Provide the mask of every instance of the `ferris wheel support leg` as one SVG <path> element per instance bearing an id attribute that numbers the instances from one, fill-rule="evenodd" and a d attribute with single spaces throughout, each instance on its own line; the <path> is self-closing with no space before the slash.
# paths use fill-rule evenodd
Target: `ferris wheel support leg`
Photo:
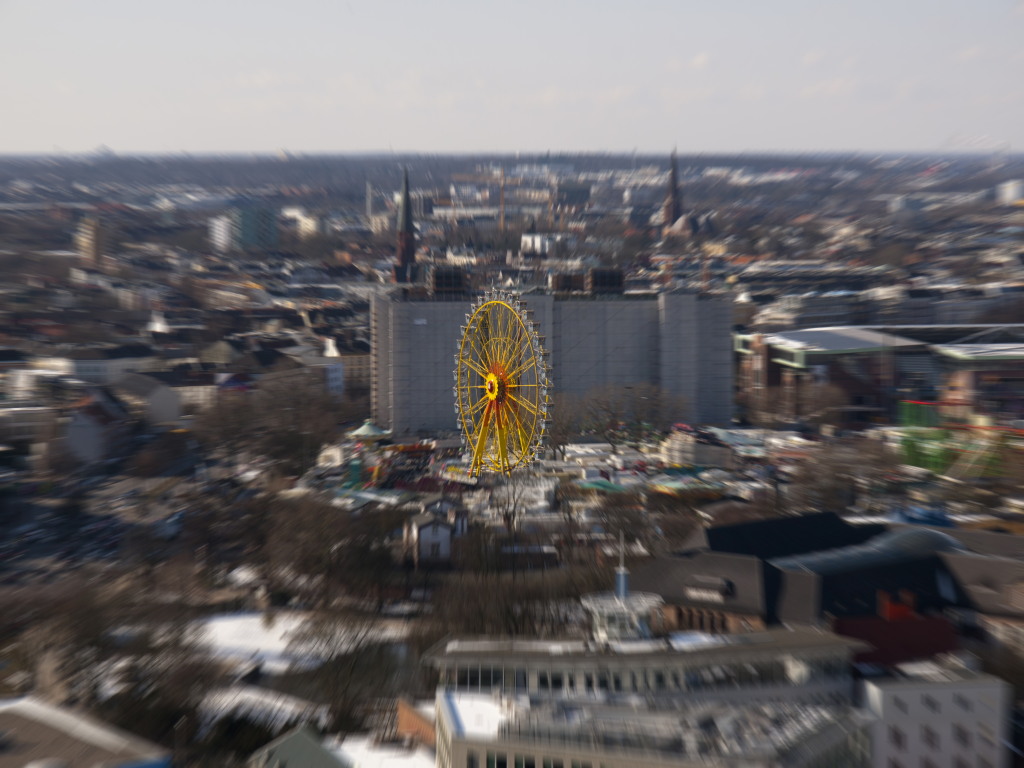
<path id="1" fill-rule="evenodd" d="M 487 435 L 493 410 L 489 404 L 484 410 L 480 425 L 476 443 L 474 447 L 471 469 L 471 475 L 478 475 L 482 466 L 484 452 L 486 445 Z"/>
<path id="2" fill-rule="evenodd" d="M 495 420 L 500 467 L 502 472 L 508 474 L 511 470 L 508 459 L 508 446 L 507 442 L 508 438 L 507 423 L 503 423 L 504 419 L 500 418 L 500 412 Z"/>

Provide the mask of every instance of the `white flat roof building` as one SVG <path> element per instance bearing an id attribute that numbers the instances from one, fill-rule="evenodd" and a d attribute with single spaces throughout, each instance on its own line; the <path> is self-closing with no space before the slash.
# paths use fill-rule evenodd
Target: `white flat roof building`
<path id="1" fill-rule="evenodd" d="M 928 661 L 898 665 L 893 676 L 864 680 L 861 706 L 876 718 L 872 728 L 873 765 L 885 768 L 1008 768 L 1010 761 L 1008 746 L 1010 709 L 1012 701 L 1011 686 L 997 677 L 974 670 L 952 659 L 944 663 Z"/>
<path id="2" fill-rule="evenodd" d="M 532 704 L 528 699 L 439 691 L 436 702 L 438 768 L 580 768 L 621 765 L 636 768 L 663 766 L 796 766 L 836 765 L 851 768 L 869 765 L 868 718 L 849 707 L 778 702 L 751 704 L 708 702 L 681 707 L 661 707 L 637 697 L 634 702 L 615 704 L 563 700 Z"/>
<path id="3" fill-rule="evenodd" d="M 859 641 L 818 630 L 780 630 L 732 635 L 700 635 L 693 633 L 662 639 L 612 641 L 601 643 L 583 640 L 449 639 L 435 645 L 426 655 L 426 661 L 439 671 L 439 685 L 463 693 L 487 692 L 548 698 L 620 699 L 637 695 L 690 703 L 697 700 L 743 701 L 768 699 L 813 702 L 850 702 L 853 691 L 849 668 L 853 654 L 868 647 Z"/>

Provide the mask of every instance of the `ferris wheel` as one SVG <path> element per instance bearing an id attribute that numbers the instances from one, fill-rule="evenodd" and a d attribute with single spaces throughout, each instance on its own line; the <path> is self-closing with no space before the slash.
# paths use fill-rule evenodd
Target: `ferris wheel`
<path id="1" fill-rule="evenodd" d="M 484 470 L 507 474 L 534 461 L 543 443 L 550 408 L 548 368 L 541 338 L 518 297 L 506 292 L 487 292 L 472 308 L 462 329 L 458 352 L 455 356 L 454 387 L 455 407 L 465 448 L 471 452 L 470 476 L 476 476 Z"/>

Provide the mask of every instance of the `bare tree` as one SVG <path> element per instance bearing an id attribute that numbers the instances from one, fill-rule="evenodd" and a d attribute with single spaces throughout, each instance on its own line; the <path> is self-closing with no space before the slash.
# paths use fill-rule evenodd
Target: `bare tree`
<path id="1" fill-rule="evenodd" d="M 860 494 L 871 495 L 899 463 L 898 457 L 882 441 L 856 436 L 824 444 L 815 456 L 804 461 L 788 487 L 789 512 L 809 512 L 822 511 L 843 512 L 856 503 Z"/>
<path id="2" fill-rule="evenodd" d="M 231 456 L 246 450 L 273 460 L 282 475 L 300 475 L 314 464 L 320 446 L 337 438 L 339 424 L 350 420 L 364 411 L 361 403 L 326 392 L 317 377 L 304 369 L 293 372 L 280 372 L 264 378 L 253 392 L 223 392 L 215 404 L 202 412 L 197 419 L 197 433 L 209 445 L 223 449 Z"/>
<path id="3" fill-rule="evenodd" d="M 745 407 L 748 421 L 756 426 L 764 428 L 775 428 L 783 419 L 783 415 L 780 410 L 782 403 L 782 391 L 780 387 L 770 386 L 749 390 L 740 394 L 740 400 Z"/>
<path id="4" fill-rule="evenodd" d="M 656 438 L 668 431 L 672 423 L 686 415 L 686 404 L 683 399 L 672 395 L 653 385 L 640 383 L 633 385 L 597 387 L 588 392 L 584 399 L 585 426 L 612 446 L 613 452 L 623 445 L 635 446 Z"/>
<path id="5" fill-rule="evenodd" d="M 516 577 L 508 573 L 463 573 L 453 575 L 435 592 L 431 624 L 446 634 L 514 636 L 557 636 L 565 633 L 576 618 L 574 612 L 580 595 L 609 587 L 610 571 L 590 565 L 524 573 Z"/>
<path id="6" fill-rule="evenodd" d="M 342 565 L 341 546 L 347 532 L 347 512 L 307 497 L 288 503 L 280 503 L 273 509 L 267 539 L 270 582 L 300 592 L 316 605 L 326 607 L 333 601 Z"/>
<path id="7" fill-rule="evenodd" d="M 565 459 L 567 445 L 577 439 L 583 431 L 586 418 L 586 412 L 579 399 L 562 392 L 556 392 L 553 397 L 553 401 L 550 413 L 550 424 L 547 435 L 548 443 L 559 459 Z"/>
<path id="8" fill-rule="evenodd" d="M 532 477 L 528 470 L 518 469 L 508 475 L 498 479 L 490 494 L 490 507 L 504 527 L 508 535 L 514 537 L 518 531 L 529 489 L 529 478 Z"/>
<path id="9" fill-rule="evenodd" d="M 816 426 L 829 425 L 836 426 L 843 423 L 845 408 L 849 403 L 849 399 L 845 391 L 837 385 L 825 382 L 815 382 L 803 389 L 798 396 L 800 400 L 796 410 L 798 416 L 807 422 Z"/>
<path id="10" fill-rule="evenodd" d="M 320 611 L 314 614 L 295 631 L 290 640 L 290 647 L 304 657 L 315 659 L 317 663 L 307 676 L 319 698 L 327 704 L 331 713 L 333 728 L 343 731 L 355 730 L 363 726 L 368 704 L 395 693 L 397 657 L 380 623 L 352 613 Z"/>

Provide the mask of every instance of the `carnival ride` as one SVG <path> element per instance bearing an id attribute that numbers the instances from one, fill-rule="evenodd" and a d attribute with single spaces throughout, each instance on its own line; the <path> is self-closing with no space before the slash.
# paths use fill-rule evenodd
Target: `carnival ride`
<path id="1" fill-rule="evenodd" d="M 516 468 L 525 467 L 536 459 L 543 444 L 550 412 L 548 367 L 542 338 L 522 302 L 515 294 L 499 291 L 490 291 L 474 304 L 461 331 L 458 352 L 455 356 L 454 384 L 455 408 L 464 446 L 471 454 L 469 475 L 475 477 L 485 470 L 509 475 Z"/>
<path id="2" fill-rule="evenodd" d="M 976 424 L 965 421 L 962 413 L 966 404 L 960 401 L 943 401 L 931 402 L 906 400 L 899 403 L 899 417 L 902 430 L 902 450 L 904 461 L 908 464 L 924 468 L 938 475 L 960 481 L 973 481 L 1000 477 L 1009 472 L 1016 471 L 1024 444 L 1024 430 L 1007 426 Z"/>

